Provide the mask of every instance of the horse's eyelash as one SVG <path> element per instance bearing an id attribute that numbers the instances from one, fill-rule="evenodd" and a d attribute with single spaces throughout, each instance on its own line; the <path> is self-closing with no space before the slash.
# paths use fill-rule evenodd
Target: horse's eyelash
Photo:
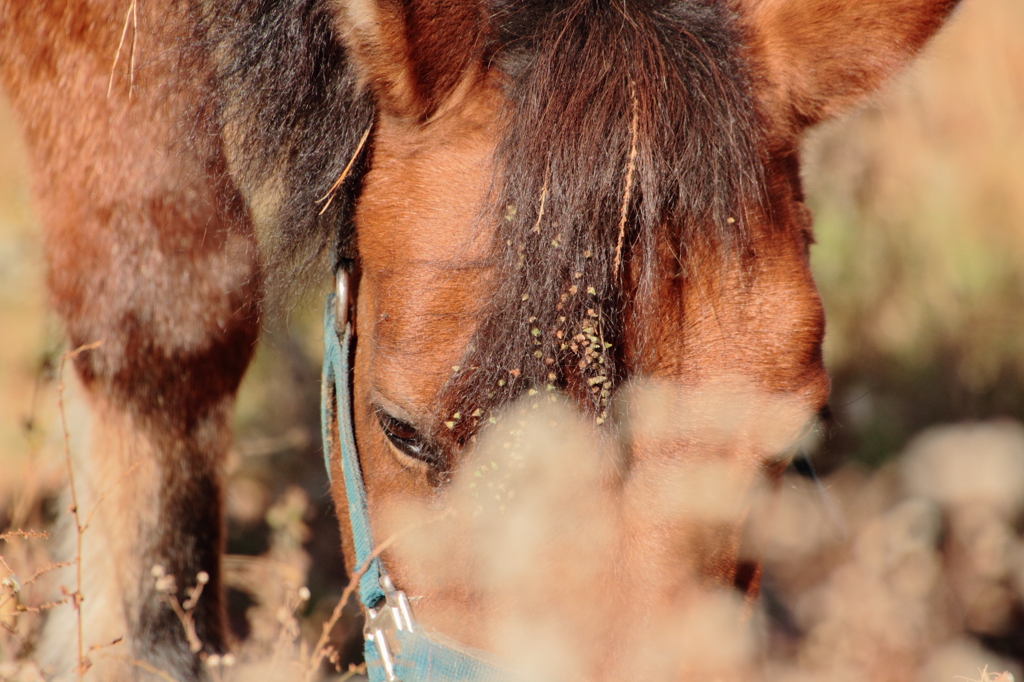
<path id="1" fill-rule="evenodd" d="M 442 459 L 437 448 L 419 433 L 414 426 L 395 417 L 379 407 L 375 412 L 379 423 L 385 435 L 394 446 L 402 453 L 436 468 L 441 466 Z M 411 435 L 402 435 L 403 431 Z"/>

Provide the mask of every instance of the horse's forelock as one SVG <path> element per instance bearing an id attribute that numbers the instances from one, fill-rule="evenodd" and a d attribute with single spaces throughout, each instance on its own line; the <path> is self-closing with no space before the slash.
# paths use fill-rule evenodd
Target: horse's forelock
<path id="1" fill-rule="evenodd" d="M 556 3 L 498 1 L 491 7 L 495 44 L 490 62 L 503 73 L 506 102 L 495 164 L 498 177 L 488 221 L 497 226 L 495 245 L 498 264 L 492 301 L 459 370 L 446 387 L 442 402 L 449 415 L 460 415 L 454 435 L 468 436 L 478 422 L 463 415 L 480 415 L 530 389 L 565 390 L 602 421 L 614 386 L 632 371 L 624 358 L 624 311 L 631 306 L 633 315 L 655 314 L 654 283 L 663 276 L 686 276 L 698 258 L 743 253 L 748 245 L 748 213 L 761 205 L 761 148 L 757 118 L 741 56 L 742 40 L 724 3 L 568 1 Z M 659 244 L 670 244 L 679 269 L 665 273 L 655 252 Z"/>

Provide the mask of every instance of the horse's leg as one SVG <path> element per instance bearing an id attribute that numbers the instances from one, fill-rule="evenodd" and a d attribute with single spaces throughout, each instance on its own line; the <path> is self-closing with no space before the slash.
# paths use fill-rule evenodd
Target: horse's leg
<path id="1" fill-rule="evenodd" d="M 248 363 L 257 337 L 258 271 L 248 216 L 225 170 L 210 95 L 211 81 L 202 54 L 183 54 L 192 28 L 186 9 L 175 3 L 0 0 L 0 76 L 23 126 L 31 161 L 34 198 L 45 229 L 51 300 L 64 321 L 71 348 L 102 341 L 73 362 L 90 411 L 91 433 L 86 457 L 74 465 L 82 523 L 96 503 L 100 505 L 83 537 L 83 646 L 104 645 L 123 635 L 124 643 L 90 654 L 93 679 L 147 678 L 146 667 L 161 669 L 178 681 L 204 677 L 200 660 L 191 650 L 184 626 L 154 587 L 153 566 L 177 577 L 174 596 L 182 603 L 202 571 L 210 578 L 194 611 L 198 638 L 207 652 L 221 651 L 225 643 L 219 564 L 222 541 L 220 466 L 230 440 L 229 419 L 235 391 Z M 75 666 L 77 618 L 69 608 L 48 625 L 51 642 L 65 671 Z"/>

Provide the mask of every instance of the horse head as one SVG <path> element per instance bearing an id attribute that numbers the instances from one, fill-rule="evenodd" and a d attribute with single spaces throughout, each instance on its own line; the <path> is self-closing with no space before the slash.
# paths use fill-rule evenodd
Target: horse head
<path id="1" fill-rule="evenodd" d="M 352 417 L 375 539 L 397 539 L 381 554 L 391 578 L 412 598 L 420 623 L 461 643 L 555 673 L 607 680 L 630 675 L 670 677 L 707 668 L 709 652 L 679 644 L 708 626 L 711 601 L 742 622 L 760 582 L 756 554 L 745 550 L 743 529 L 761 488 L 770 488 L 803 434 L 825 408 L 830 385 L 822 361 L 824 314 L 809 267 L 813 230 L 800 186 L 799 145 L 806 129 L 859 103 L 911 58 L 951 10 L 954 2 L 595 2 L 393 3 L 355 0 L 338 4 L 334 17 L 361 86 L 377 107 L 365 157 L 354 220 Z M 341 519 L 349 510 L 341 464 L 335 457 L 333 493 Z M 358 564 L 350 528 L 344 542 L 349 566 Z"/>

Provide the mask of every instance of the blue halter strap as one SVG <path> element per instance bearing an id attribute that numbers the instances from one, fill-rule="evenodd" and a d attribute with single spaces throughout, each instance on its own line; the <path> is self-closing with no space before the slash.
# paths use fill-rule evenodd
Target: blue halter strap
<path id="1" fill-rule="evenodd" d="M 329 476 L 339 467 L 344 479 L 356 559 L 355 569 L 367 566 L 359 582 L 358 597 L 366 613 L 364 652 L 370 682 L 456 682 L 521 682 L 520 678 L 485 660 L 488 655 L 453 642 L 433 633 L 428 634 L 415 622 L 407 597 L 393 585 L 379 557 L 371 558 L 374 548 L 365 489 L 353 431 L 350 380 L 351 327 L 348 323 L 348 274 L 342 271 L 338 275 L 338 293 L 327 296 L 324 320 L 324 356 L 321 409 L 321 416 L 325 463 Z"/>

